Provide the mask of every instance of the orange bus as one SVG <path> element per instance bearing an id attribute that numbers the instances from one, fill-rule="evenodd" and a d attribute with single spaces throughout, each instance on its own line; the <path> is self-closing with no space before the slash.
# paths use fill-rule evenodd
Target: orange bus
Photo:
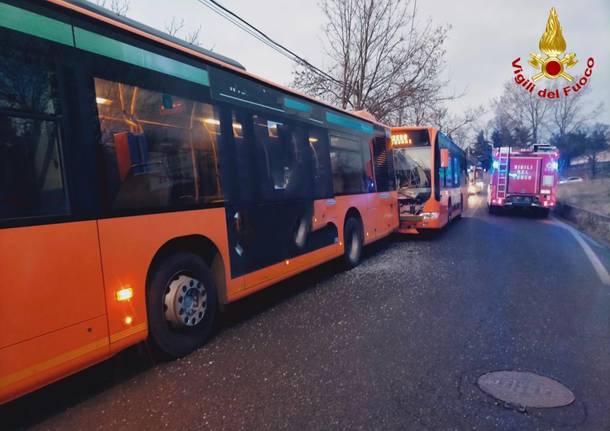
<path id="1" fill-rule="evenodd" d="M 0 64 L 0 286 L 0 402 L 7 401 L 105 359 L 131 345 L 146 340 L 160 353 L 170 359 L 188 354 L 208 339 L 219 307 L 321 263 L 342 256 L 348 268 L 357 265 L 364 245 L 388 235 L 398 226 L 394 172 L 390 152 L 390 130 L 381 124 L 325 105 L 247 73 L 239 63 L 185 43 L 79 0 L 15 1 L 0 1 Z"/>
<path id="2" fill-rule="evenodd" d="M 461 217 L 467 198 L 467 169 L 465 152 L 444 134 L 435 128 L 425 127 L 399 127 L 392 129 L 392 143 L 394 166 L 396 173 L 400 219 L 398 232 L 418 234 L 431 229 L 440 229 L 456 218 Z"/>

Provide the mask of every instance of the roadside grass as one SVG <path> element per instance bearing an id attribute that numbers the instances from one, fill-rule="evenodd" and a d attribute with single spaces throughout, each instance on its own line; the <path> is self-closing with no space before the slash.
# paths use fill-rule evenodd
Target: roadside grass
<path id="1" fill-rule="evenodd" d="M 603 179 L 588 180 L 578 183 L 559 184 L 558 188 L 558 201 L 599 214 L 610 216 L 610 178 L 601 178 Z"/>

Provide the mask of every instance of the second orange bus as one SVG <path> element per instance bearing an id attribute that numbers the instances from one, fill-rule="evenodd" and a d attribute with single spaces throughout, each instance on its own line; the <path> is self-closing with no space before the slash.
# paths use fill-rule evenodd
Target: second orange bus
<path id="1" fill-rule="evenodd" d="M 398 127 L 392 129 L 392 145 L 397 182 L 399 213 L 399 233 L 415 234 L 442 228 L 452 220 L 461 216 L 467 201 L 467 180 L 465 152 L 443 133 L 432 127 Z"/>

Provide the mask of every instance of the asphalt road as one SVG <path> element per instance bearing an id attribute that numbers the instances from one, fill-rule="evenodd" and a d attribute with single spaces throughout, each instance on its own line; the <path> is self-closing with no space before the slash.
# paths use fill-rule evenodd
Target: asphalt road
<path id="1" fill-rule="evenodd" d="M 364 264 L 349 272 L 338 272 L 334 264 L 325 265 L 230 306 L 215 337 L 208 345 L 188 357 L 172 363 L 152 365 L 143 346 L 1 408 L 0 429 L 23 428 L 60 430 L 83 429 L 157 430 L 360 429 L 449 430 L 610 429 L 610 289 L 573 234 L 554 219 L 545 220 L 524 216 L 488 216 L 482 198 L 471 198 L 472 207 L 463 218 L 436 237 L 425 239 L 403 239 L 394 237 L 368 248 Z M 493 400 L 478 389 L 475 382 L 480 375 L 493 370 L 528 370 L 559 380 L 574 392 L 576 400 L 571 406 L 555 409 L 516 409 Z M 584 242 L 606 269 L 610 269 L 610 250 L 585 238 Z"/>

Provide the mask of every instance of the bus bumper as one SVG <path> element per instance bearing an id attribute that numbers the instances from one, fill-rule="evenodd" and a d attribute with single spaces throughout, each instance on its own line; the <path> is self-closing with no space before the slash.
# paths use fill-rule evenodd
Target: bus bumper
<path id="1" fill-rule="evenodd" d="M 419 215 L 406 215 L 400 217 L 399 229 L 396 231 L 402 234 L 419 234 L 424 229 L 440 229 L 446 224 L 440 216 L 434 217 Z"/>
<path id="2" fill-rule="evenodd" d="M 553 208 L 555 205 L 555 201 L 544 196 L 532 195 L 528 195 L 524 196 L 510 196 L 504 201 L 504 206 L 509 207 L 523 207 L 546 208 Z"/>

